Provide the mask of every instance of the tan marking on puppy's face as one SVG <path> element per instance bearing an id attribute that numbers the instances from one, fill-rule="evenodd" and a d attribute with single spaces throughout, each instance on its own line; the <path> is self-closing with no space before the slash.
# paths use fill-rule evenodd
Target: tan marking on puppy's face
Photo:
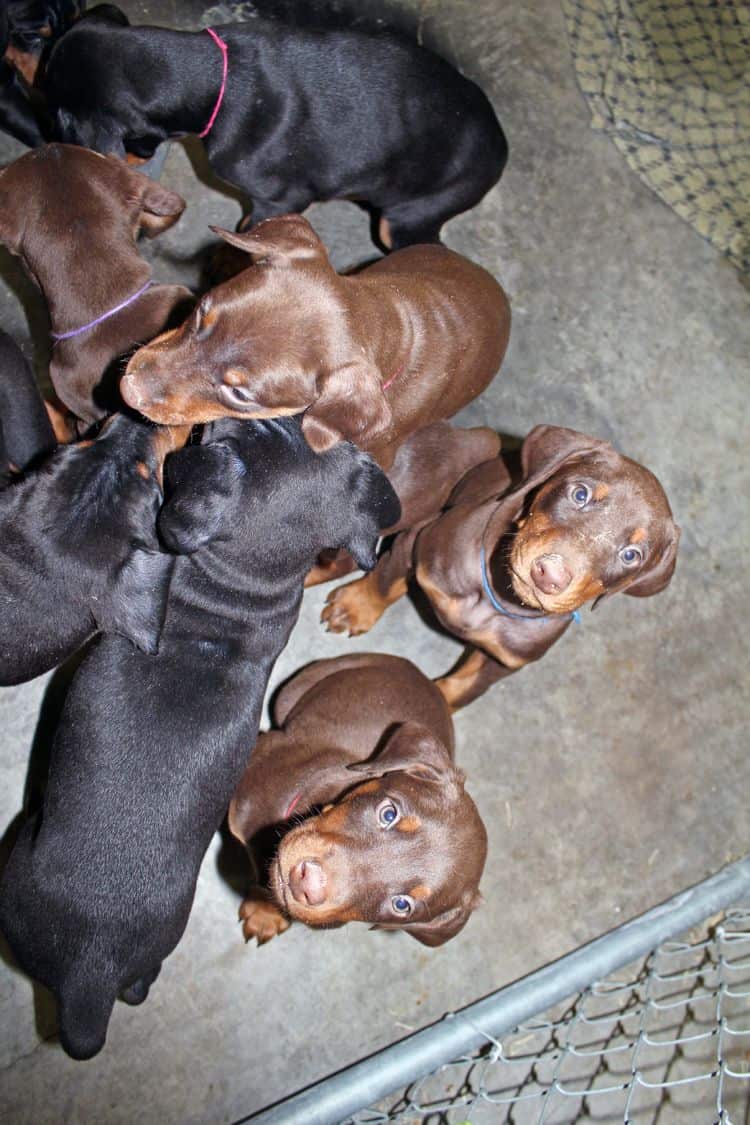
<path id="1" fill-rule="evenodd" d="M 510 553 L 511 580 L 515 594 L 524 604 L 551 614 L 569 613 L 604 593 L 625 587 L 648 568 L 649 559 L 655 558 L 674 527 L 666 497 L 657 479 L 644 467 L 611 451 L 590 454 L 562 467 L 533 494 L 522 517 L 518 519 Z"/>
<path id="2" fill-rule="evenodd" d="M 181 327 L 165 333 L 136 351 L 129 361 L 120 388 L 126 402 L 147 417 L 162 424 L 201 423 L 224 417 L 251 418 L 276 417 L 300 413 L 316 401 L 320 380 L 347 355 L 348 322 L 345 308 L 333 293 L 331 279 L 336 277 L 330 265 L 309 261 L 282 267 L 259 262 L 207 292 Z"/>
<path id="3" fill-rule="evenodd" d="M 272 891 L 289 916 L 312 926 L 340 924 L 353 919 L 394 928 L 424 923 L 460 901 L 473 874 L 477 884 L 484 860 L 486 837 L 474 805 L 459 780 L 448 774 L 444 784 L 400 769 L 354 787 L 330 807 L 294 828 L 282 839 L 272 873 Z"/>

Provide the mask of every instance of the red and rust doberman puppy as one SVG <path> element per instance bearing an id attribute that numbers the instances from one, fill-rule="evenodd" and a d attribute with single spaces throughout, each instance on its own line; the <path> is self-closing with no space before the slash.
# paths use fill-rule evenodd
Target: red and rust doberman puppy
<path id="1" fill-rule="evenodd" d="M 289 927 L 289 917 L 312 926 L 334 926 L 357 920 L 385 929 L 402 929 L 428 946 L 441 945 L 460 931 L 480 900 L 478 886 L 487 853 L 486 830 L 475 805 L 464 789 L 464 776 L 453 763 L 454 737 L 449 711 L 438 689 L 410 661 L 384 654 L 356 654 L 316 662 L 295 675 L 280 692 L 273 713 L 281 729 L 261 735 L 230 806 L 229 826 L 267 876 L 270 892 L 255 886 L 240 908 L 244 936 L 262 943 Z M 257 849 L 271 832 L 275 854 L 259 855 Z M 277 826 L 294 818 L 279 843 Z"/>
<path id="2" fill-rule="evenodd" d="M 493 683 L 541 656 L 565 632 L 582 604 L 621 592 L 644 597 L 664 590 L 673 575 L 680 533 L 661 485 L 649 470 L 617 452 L 610 444 L 564 428 L 542 425 L 531 431 L 522 447 L 522 482 L 510 492 L 508 472 L 500 458 L 475 467 L 457 487 L 440 517 L 426 525 L 401 533 L 370 574 L 330 593 L 322 617 L 331 631 L 357 635 L 370 629 L 388 606 L 406 593 L 408 577 L 413 576 L 443 626 L 468 646 L 454 671 L 436 682 L 454 712 L 480 696 Z"/>
<path id="3" fill-rule="evenodd" d="M 96 420 L 121 407 L 116 380 L 121 371 L 107 369 L 137 344 L 163 330 L 173 313 L 187 308 L 193 297 L 184 286 L 152 283 L 150 265 L 137 253 L 136 238 L 141 231 L 152 237 L 174 225 L 185 207 L 184 199 L 114 158 L 107 158 L 77 147 L 54 144 L 29 152 L 0 171 L 0 240 L 20 259 L 41 290 L 48 306 L 53 343 L 49 374 L 59 399 L 84 423 Z"/>
<path id="4" fill-rule="evenodd" d="M 254 265 L 205 294 L 193 315 L 178 329 L 167 332 L 135 353 L 120 384 L 125 401 L 156 422 L 198 423 L 226 416 L 253 418 L 303 413 L 303 433 L 314 450 L 320 453 L 345 438 L 372 454 L 382 467 L 388 470 L 400 444 L 422 426 L 451 416 L 482 392 L 499 369 L 509 339 L 510 313 L 507 295 L 487 271 L 441 245 L 420 245 L 398 251 L 353 275 L 336 274 L 323 244 L 307 221 L 297 214 L 265 221 L 246 234 L 217 231 L 226 241 L 253 256 Z"/>

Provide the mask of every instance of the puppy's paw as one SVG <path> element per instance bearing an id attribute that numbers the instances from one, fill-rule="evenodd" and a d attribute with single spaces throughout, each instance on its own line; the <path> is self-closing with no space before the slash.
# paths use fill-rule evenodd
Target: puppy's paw
<path id="1" fill-rule="evenodd" d="M 290 922 L 275 903 L 264 899 L 260 900 L 251 897 L 244 900 L 239 909 L 239 917 L 242 924 L 243 935 L 247 943 L 255 937 L 259 946 L 269 941 L 274 937 L 286 931 L 290 926 Z"/>
<path id="2" fill-rule="evenodd" d="M 336 589 L 329 594 L 321 615 L 321 620 L 329 632 L 338 633 L 346 633 L 351 637 L 368 631 L 377 623 L 386 606 L 363 585 L 367 579 L 361 579 Z"/>

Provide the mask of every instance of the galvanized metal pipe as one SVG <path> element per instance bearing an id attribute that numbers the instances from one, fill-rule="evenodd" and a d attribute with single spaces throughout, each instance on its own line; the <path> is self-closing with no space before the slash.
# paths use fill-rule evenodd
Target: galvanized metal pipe
<path id="1" fill-rule="evenodd" d="M 750 894 L 750 854 L 693 887 L 543 968 L 316 1084 L 263 1111 L 242 1119 L 234 1125 L 340 1125 L 346 1118 L 463 1055 L 473 1052 L 488 1041 L 487 1037 L 499 1038 L 530 1018 L 539 1015 L 625 965 L 646 955 L 662 942 L 677 935 Z"/>

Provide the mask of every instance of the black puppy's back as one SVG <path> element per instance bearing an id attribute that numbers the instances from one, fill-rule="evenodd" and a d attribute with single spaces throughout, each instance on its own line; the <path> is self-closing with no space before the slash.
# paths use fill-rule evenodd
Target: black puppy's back
<path id="1" fill-rule="evenodd" d="M 214 443 L 179 451 L 166 466 L 171 492 L 159 518 L 163 539 L 192 554 L 176 559 L 158 656 L 145 655 L 120 636 L 102 636 L 95 641 L 73 679 L 52 750 L 47 793 L 38 819 L 24 827 L 0 882 L 0 926 L 24 971 L 43 982 L 58 998 L 61 1045 L 75 1058 L 88 1058 L 102 1048 L 115 997 L 143 1000 L 160 964 L 179 941 L 188 918 L 201 861 L 214 831 L 219 827 L 256 737 L 268 676 L 297 618 L 305 575 L 323 546 L 346 547 L 363 564 L 374 565 L 378 531 L 398 519 L 398 502 L 386 477 L 370 458 L 345 443 L 318 457 L 309 449 L 296 419 L 251 423 L 228 420 L 213 426 Z"/>

